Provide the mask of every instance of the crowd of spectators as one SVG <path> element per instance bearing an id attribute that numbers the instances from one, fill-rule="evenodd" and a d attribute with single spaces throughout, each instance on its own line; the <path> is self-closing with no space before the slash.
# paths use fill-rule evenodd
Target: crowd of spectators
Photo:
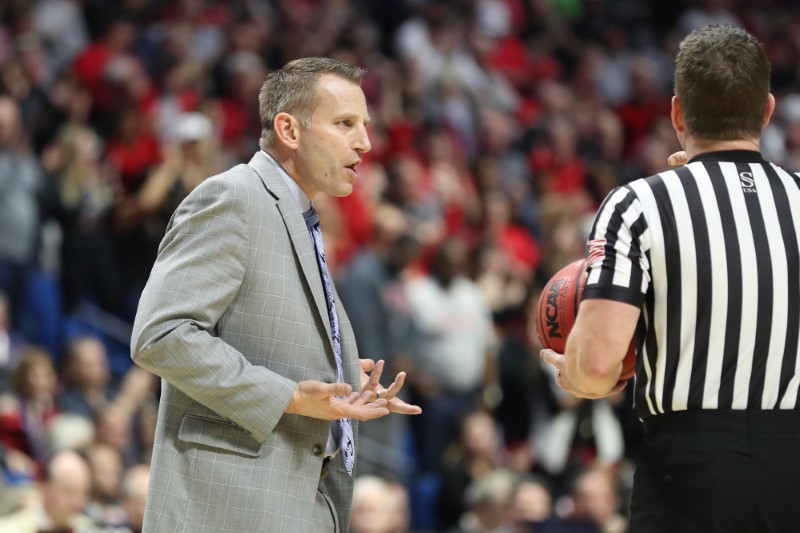
<path id="1" fill-rule="evenodd" d="M 205 178 L 253 156 L 260 134 L 257 94 L 266 73 L 299 56 L 326 55 L 369 68 L 363 86 L 370 107 L 372 151 L 366 155 L 352 196 L 316 199 L 331 268 L 355 330 L 361 356 L 386 360 L 392 371 L 408 371 L 407 399 L 424 407 L 419 418 L 389 417 L 362 425 L 353 517 L 354 532 L 458 531 L 624 531 L 630 477 L 640 431 L 627 393 L 595 403 L 563 396 L 538 360 L 539 345 L 529 315 L 544 280 L 581 254 L 594 210 L 612 187 L 665 169 L 667 156 L 678 148 L 669 118 L 673 57 L 681 36 L 709 22 L 743 25 L 765 43 L 778 109 L 761 142 L 765 157 L 794 169 L 800 165 L 800 8 L 788 0 L 51 0 L 10 0 L 0 3 L 0 462 L 0 531 L 136 531 L 140 526 L 159 382 L 130 363 L 127 344 L 134 312 L 169 217 L 182 198 Z"/>

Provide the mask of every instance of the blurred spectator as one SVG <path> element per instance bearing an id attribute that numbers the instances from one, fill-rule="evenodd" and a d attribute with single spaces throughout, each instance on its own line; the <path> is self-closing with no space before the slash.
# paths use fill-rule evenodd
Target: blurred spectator
<path id="1" fill-rule="evenodd" d="M 46 445 L 46 453 L 48 457 L 61 451 L 68 450 L 81 450 L 88 446 L 94 441 L 95 435 L 95 427 L 93 421 L 83 416 L 69 413 L 58 413 L 50 421 L 48 425 L 45 437 Z"/>
<path id="2" fill-rule="evenodd" d="M 603 46 L 600 50 L 598 59 L 594 64 L 594 77 L 597 91 L 605 104 L 612 106 L 616 106 L 629 98 L 631 89 L 630 82 L 630 72 L 632 68 L 635 56 L 630 43 L 631 35 L 622 24 L 616 23 L 605 28 L 603 35 Z"/>
<path id="3" fill-rule="evenodd" d="M 427 250 L 436 246 L 444 240 L 446 233 L 446 227 L 443 214 L 444 210 L 441 200 L 436 194 L 430 181 L 430 177 L 419 157 L 410 153 L 402 153 L 393 157 L 387 164 L 387 185 L 385 193 L 385 201 L 401 209 L 408 221 L 410 234 Z"/>
<path id="4" fill-rule="evenodd" d="M 92 336 L 80 336 L 71 340 L 68 345 L 64 362 L 62 378 L 64 387 L 55 399 L 61 412 L 77 414 L 93 420 L 99 411 L 103 408 L 114 398 L 116 391 L 111 385 L 111 377 L 106 349 L 100 340 Z"/>
<path id="5" fill-rule="evenodd" d="M 179 125 L 182 121 L 183 115 L 197 112 L 201 103 L 202 85 L 206 81 L 201 65 L 189 60 L 175 59 L 173 63 L 164 67 L 164 71 L 161 76 L 159 93 L 146 111 L 152 120 L 162 146 L 167 146 L 179 141 Z"/>
<path id="6" fill-rule="evenodd" d="M 0 394 L 5 393 L 9 389 L 11 375 L 18 363 L 23 345 L 23 340 L 19 334 L 12 328 L 10 312 L 11 312 L 9 298 L 0 290 Z"/>
<path id="7" fill-rule="evenodd" d="M 10 507 L 15 507 L 17 503 L 24 499 L 25 493 L 34 487 L 39 473 L 38 465 L 26 454 L 8 446 L 0 441 L 0 480 L 12 490 L 8 491 L 9 499 L 8 503 Z"/>
<path id="8" fill-rule="evenodd" d="M 139 464 L 128 468 L 125 472 L 122 487 L 122 504 L 126 514 L 126 526 L 130 529 L 131 533 L 141 533 L 143 524 L 145 506 L 150 473 L 150 469 L 148 465 Z"/>
<path id="9" fill-rule="evenodd" d="M 443 128 L 428 130 L 421 141 L 426 173 L 430 178 L 431 190 L 441 204 L 445 233 L 447 237 L 456 236 L 466 239 L 472 239 L 481 221 L 481 205 L 474 178 L 465 160 L 464 149 L 457 143 L 457 137 Z"/>
<path id="10" fill-rule="evenodd" d="M 137 29 L 135 22 L 121 10 L 117 10 L 115 14 L 109 17 L 105 22 L 102 35 L 95 39 L 77 55 L 71 67 L 78 80 L 87 88 L 96 106 L 95 115 L 100 117 L 104 122 L 101 127 L 102 133 L 109 133 L 107 120 L 111 112 L 123 103 L 129 104 L 136 102 L 128 99 L 142 96 L 143 86 L 147 81 L 141 62 L 133 52 L 133 46 L 136 39 Z"/>
<path id="11" fill-rule="evenodd" d="M 36 533 L 37 531 L 35 518 L 33 512 L 26 503 L 23 490 L 7 483 L 4 477 L 0 477 L 0 531 L 12 533 Z"/>
<path id="12" fill-rule="evenodd" d="M 465 494 L 472 483 L 489 475 L 501 466 L 501 444 L 492 418 L 487 412 L 477 411 L 467 415 L 461 426 L 461 433 L 458 441 L 453 444 L 441 461 L 441 482 L 438 499 L 437 513 L 439 530 L 447 530 L 456 526 L 466 510 Z"/>
<path id="13" fill-rule="evenodd" d="M 418 243 L 408 235 L 407 222 L 401 211 L 393 206 L 383 205 L 376 210 L 374 221 L 373 243 L 353 259 L 342 277 L 337 280 L 337 290 L 346 309 L 355 334 L 360 357 L 385 360 L 385 371 L 392 375 L 403 369 L 406 361 L 419 349 L 419 333 L 412 319 L 410 305 L 404 286 L 407 275 L 406 270 L 418 254 Z M 363 425 L 359 430 L 361 453 L 360 473 L 405 476 L 400 463 L 392 457 L 401 448 L 408 421 L 402 417 L 385 417 Z"/>
<path id="14" fill-rule="evenodd" d="M 530 531 L 538 532 L 540 529 L 545 532 L 545 524 L 554 518 L 553 506 L 553 494 L 549 483 L 543 478 L 527 476 L 518 480 L 512 496 L 512 509 L 513 521 L 520 533 Z"/>
<path id="15" fill-rule="evenodd" d="M 615 403 L 623 400 L 622 394 L 596 401 L 588 401 L 571 397 L 556 387 L 552 373 L 546 369 L 551 378 L 548 382 L 558 402 L 558 409 L 545 424 L 538 428 L 537 448 L 542 465 L 549 475 L 563 478 L 580 471 L 597 461 L 603 464 L 614 464 L 622 459 L 624 452 L 621 424 L 613 408 Z"/>
<path id="16" fill-rule="evenodd" d="M 91 479 L 92 493 L 85 512 L 98 526 L 108 528 L 124 526 L 128 520 L 122 501 L 123 477 L 123 470 L 122 459 L 118 450 L 106 444 L 92 444 L 85 451 L 91 473 Z"/>
<path id="17" fill-rule="evenodd" d="M 509 467 L 518 472 L 530 471 L 535 460 L 535 451 L 530 440 L 535 413 L 543 409 L 548 385 L 535 354 L 541 349 L 535 330 L 535 325 L 528 323 L 527 309 L 525 305 L 505 309 L 495 314 L 494 320 L 498 338 L 498 367 L 500 400 L 494 412 L 494 416 L 501 429 L 503 441 L 509 452 Z"/>
<path id="18" fill-rule="evenodd" d="M 130 413 L 117 405 L 111 404 L 101 409 L 98 413 L 96 420 L 96 432 L 95 443 L 107 445 L 116 451 L 123 459 L 123 463 L 126 467 L 140 462 L 133 429 L 133 419 Z"/>
<path id="19" fill-rule="evenodd" d="M 620 514 L 620 504 L 614 474 L 607 467 L 595 466 L 579 474 L 575 480 L 572 495 L 574 502 L 574 509 L 569 517 L 580 520 L 588 520 L 597 525 L 599 531 L 603 533 L 626 533 L 628 524 L 626 518 Z"/>
<path id="20" fill-rule="evenodd" d="M 138 194 L 139 208 L 146 213 L 158 213 L 161 218 L 168 218 L 185 196 L 204 180 L 220 172 L 221 168 L 212 123 L 206 115 L 197 112 L 178 114 L 173 125 L 172 140 L 165 152 L 164 159 L 147 178 Z M 159 231 L 163 233 L 165 227 L 160 227 Z"/>
<path id="21" fill-rule="evenodd" d="M 7 393 L 0 397 L 0 442 L 8 448 L 21 452 L 42 465 L 46 457 L 47 449 L 47 429 L 57 411 L 55 399 L 58 383 L 58 379 L 50 355 L 42 349 L 35 347 L 25 348 L 12 378 L 12 394 Z"/>
<path id="22" fill-rule="evenodd" d="M 180 113 L 174 120 L 169 130 L 170 142 L 163 147 L 163 161 L 146 170 L 147 175 L 139 186 L 120 201 L 114 216 L 115 227 L 118 233 L 117 240 L 123 244 L 119 249 L 119 256 L 125 270 L 128 287 L 138 295 L 147 280 L 168 221 L 178 204 L 198 185 L 205 179 L 218 173 L 221 168 L 219 150 L 210 119 L 201 112 Z"/>
<path id="23" fill-rule="evenodd" d="M 86 25 L 78 4 L 70 0 L 38 0 L 33 7 L 33 29 L 42 39 L 47 55 L 49 71 L 59 73 L 72 62 L 73 58 L 85 48 L 89 41 Z"/>
<path id="24" fill-rule="evenodd" d="M 669 95 L 664 92 L 659 85 L 656 76 L 655 66 L 649 58 L 641 56 L 634 59 L 632 63 L 630 72 L 631 84 L 631 96 L 619 105 L 617 112 L 621 122 L 625 129 L 625 136 L 626 140 L 624 154 L 629 155 L 634 153 L 640 144 L 646 141 L 654 126 L 654 122 L 658 119 L 666 119 L 670 115 Z"/>
<path id="25" fill-rule="evenodd" d="M 391 506 L 389 512 L 390 517 L 391 531 L 395 533 L 401 533 L 409 531 L 411 523 L 411 517 L 410 500 L 408 491 L 404 485 L 398 481 L 387 481 L 390 497 Z"/>
<path id="26" fill-rule="evenodd" d="M 103 434 L 98 437 L 99 441 L 106 442 L 116 446 L 123 454 L 125 467 L 141 462 L 148 463 L 152 450 L 158 405 L 157 389 L 159 382 L 155 375 L 142 368 L 134 367 L 127 371 L 119 386 L 119 391 L 112 405 L 99 415 L 98 424 L 107 417 L 113 418 L 102 424 L 103 429 L 109 431 L 110 435 Z M 114 425 L 123 424 L 123 419 L 128 425 L 121 428 L 127 435 L 127 441 L 114 434 Z M 114 420 L 115 414 L 120 420 Z"/>
<path id="27" fill-rule="evenodd" d="M 474 408 L 483 395 L 485 387 L 496 385 L 496 370 L 495 341 L 489 308 L 476 283 L 467 277 L 467 249 L 463 241 L 451 240 L 444 243 L 436 252 L 430 274 L 411 280 L 408 286 L 408 295 L 414 319 L 421 330 L 422 336 L 421 348 L 409 372 L 409 382 L 417 398 L 412 398 L 413 403 L 421 406 L 424 412 L 410 421 L 415 434 L 421 470 L 432 473 L 438 469 L 444 450 L 457 433 L 457 423 L 463 416 Z"/>
<path id="28" fill-rule="evenodd" d="M 132 106 L 122 106 L 108 117 L 112 118 L 111 133 L 107 136 L 108 141 L 106 147 L 107 159 L 119 176 L 121 182 L 123 197 L 127 197 L 136 193 L 143 185 L 146 178 L 156 165 L 160 163 L 162 159 L 161 147 L 152 126 L 140 110 Z"/>
<path id="29" fill-rule="evenodd" d="M 34 508 L 36 519 L 37 531 L 41 532 L 58 531 L 77 531 L 90 530 L 93 526 L 91 519 L 83 513 L 89 501 L 91 490 L 91 475 L 89 466 L 84 458 L 75 451 L 68 450 L 60 452 L 48 460 L 44 469 L 44 479 L 41 486 L 41 500 Z"/>
<path id="30" fill-rule="evenodd" d="M 224 150 L 231 154 L 236 161 L 248 161 L 260 135 L 259 113 L 257 107 L 259 90 L 268 71 L 260 55 L 254 52 L 243 50 L 224 57 L 221 63 L 223 85 L 220 89 L 219 97 L 209 102 L 207 112 L 218 129 L 220 141 Z"/>
<path id="31" fill-rule="evenodd" d="M 483 197 L 485 218 L 483 231 L 478 251 L 478 268 L 475 277 L 493 312 L 497 313 L 522 306 L 527 296 L 528 289 L 541 260 L 541 253 L 539 244 L 525 228 L 516 222 L 513 201 L 507 196 L 497 191 L 487 191 Z"/>
<path id="32" fill-rule="evenodd" d="M 476 159 L 476 175 L 477 187 L 484 196 L 494 191 L 498 191 L 506 195 L 511 202 L 512 210 L 536 238 L 542 237 L 537 200 L 532 191 L 532 173 L 523 146 L 521 125 L 512 113 L 490 107 L 481 108 L 480 123 L 481 152 Z"/>
<path id="33" fill-rule="evenodd" d="M 107 445 L 115 449 L 120 456 L 126 468 L 142 462 L 148 463 L 152 450 L 157 408 L 157 398 L 155 391 L 157 380 L 154 375 L 146 370 L 137 367 L 128 371 L 120 384 L 119 390 L 114 400 L 98 410 L 95 420 L 96 429 L 95 442 Z"/>
<path id="34" fill-rule="evenodd" d="M 34 261 L 39 228 L 39 214 L 37 200 L 37 195 L 41 187 L 41 169 L 34 154 L 28 150 L 26 133 L 22 127 L 19 107 L 16 101 L 8 96 L 0 95 L 0 227 L 5 229 L 0 232 L 0 290 L 6 294 L 10 301 L 11 323 L 15 326 L 22 308 L 30 269 Z"/>
<path id="35" fill-rule="evenodd" d="M 406 520 L 407 510 L 407 498 L 404 498 L 404 491 L 396 484 L 388 482 L 378 476 L 361 476 L 356 479 L 354 485 L 352 515 L 350 527 L 353 533 L 402 533 L 407 530 L 408 525 Z"/>
<path id="36" fill-rule="evenodd" d="M 681 15 L 677 23 L 677 27 L 683 35 L 689 34 L 692 30 L 709 24 L 727 24 L 735 26 L 742 26 L 741 22 L 735 14 L 730 10 L 731 4 L 730 0 L 701 0 L 693 5 Z"/>
<path id="37" fill-rule="evenodd" d="M 570 195 L 582 192 L 585 188 L 585 163 L 578 151 L 578 141 L 577 130 L 571 121 L 561 118 L 554 118 L 548 123 L 546 128 L 547 142 L 541 147 L 535 148 L 530 154 L 530 163 L 538 193 L 544 195 L 550 193 L 565 195 Z"/>
<path id="38" fill-rule="evenodd" d="M 202 64 L 209 64 L 220 57 L 225 48 L 224 33 L 223 29 L 229 21 L 229 7 L 222 4 L 200 0 L 179 0 L 165 6 L 165 17 L 176 25 L 183 26 L 188 36 L 187 52 L 192 59 Z"/>
<path id="39" fill-rule="evenodd" d="M 2 475 L 0 479 L 0 531 L 12 533 L 36 533 L 36 519 L 30 504 L 32 489 L 8 481 L 7 475 Z M 0 465 L 3 474 L 8 474 L 7 458 L 3 452 L 4 447 L 0 446 Z"/>
<path id="40" fill-rule="evenodd" d="M 512 499 L 515 481 L 515 476 L 509 471 L 502 469 L 497 469 L 485 476 L 472 482 L 465 493 L 465 502 L 468 510 L 461 516 L 457 527 L 448 530 L 454 533 L 514 533 L 512 507 Z"/>
<path id="41" fill-rule="evenodd" d="M 52 191 L 53 199 L 52 211 L 61 224 L 63 239 L 61 247 L 61 281 L 66 311 L 75 311 L 84 300 L 94 301 L 108 311 L 124 314 L 125 305 L 124 287 L 114 241 L 110 229 L 110 216 L 114 209 L 118 186 L 115 175 L 103 157 L 101 138 L 88 126 L 69 122 L 60 131 L 53 147 Z"/>

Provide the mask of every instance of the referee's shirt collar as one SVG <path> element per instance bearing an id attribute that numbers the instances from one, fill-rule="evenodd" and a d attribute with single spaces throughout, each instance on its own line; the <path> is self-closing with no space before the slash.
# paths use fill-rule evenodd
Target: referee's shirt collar
<path id="1" fill-rule="evenodd" d="M 702 153 L 697 155 L 690 160 L 689 163 L 700 161 L 717 162 L 723 161 L 728 162 L 759 163 L 765 163 L 765 160 L 759 151 L 749 150 L 722 150 Z"/>

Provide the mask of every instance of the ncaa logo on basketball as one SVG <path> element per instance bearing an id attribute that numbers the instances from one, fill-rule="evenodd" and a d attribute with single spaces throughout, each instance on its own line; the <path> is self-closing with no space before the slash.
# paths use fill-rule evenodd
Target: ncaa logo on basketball
<path id="1" fill-rule="evenodd" d="M 559 316 L 559 301 L 562 287 L 566 281 L 562 280 L 555 283 L 551 286 L 547 296 L 545 313 L 546 317 L 548 332 L 548 336 L 556 338 L 561 338 L 560 325 L 558 320 Z"/>
<path id="2" fill-rule="evenodd" d="M 753 176 L 751 172 L 741 172 L 739 175 L 740 183 L 743 193 L 757 193 L 755 185 L 755 181 Z"/>

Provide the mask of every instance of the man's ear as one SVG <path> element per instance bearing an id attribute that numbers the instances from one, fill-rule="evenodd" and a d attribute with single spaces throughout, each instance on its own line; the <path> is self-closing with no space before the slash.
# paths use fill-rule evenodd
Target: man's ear
<path id="1" fill-rule="evenodd" d="M 685 126 L 682 108 L 679 100 L 677 96 L 673 96 L 671 102 L 671 118 L 673 127 L 679 135 L 685 133 Z"/>
<path id="2" fill-rule="evenodd" d="M 768 93 L 767 105 L 766 107 L 764 120 L 762 128 L 767 126 L 775 109 L 776 104 L 775 99 L 772 93 Z"/>
<path id="3" fill-rule="evenodd" d="M 275 118 L 273 125 L 276 137 L 283 144 L 289 148 L 296 149 L 299 141 L 300 131 L 300 125 L 298 119 L 294 116 L 285 112 L 280 112 Z"/>
<path id="4" fill-rule="evenodd" d="M 674 130 L 675 130 L 678 141 L 681 147 L 685 149 L 685 138 L 687 134 L 682 107 L 677 96 L 673 96 L 671 102 L 671 119 Z"/>

